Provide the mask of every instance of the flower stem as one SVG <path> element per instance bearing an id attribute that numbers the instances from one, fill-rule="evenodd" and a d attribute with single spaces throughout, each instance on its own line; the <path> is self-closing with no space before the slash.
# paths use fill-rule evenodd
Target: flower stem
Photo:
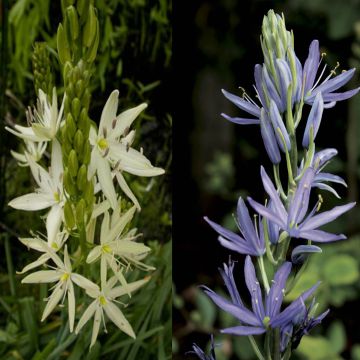
<path id="1" fill-rule="evenodd" d="M 249 335 L 248 338 L 253 349 L 256 355 L 259 360 L 265 360 L 265 359 L 260 350 L 253 336 L 251 335 Z"/>
<path id="2" fill-rule="evenodd" d="M 264 265 L 263 257 L 261 256 L 259 257 L 258 258 L 258 263 L 260 270 L 264 286 L 267 293 L 269 292 L 270 288 L 267 276 Z"/>

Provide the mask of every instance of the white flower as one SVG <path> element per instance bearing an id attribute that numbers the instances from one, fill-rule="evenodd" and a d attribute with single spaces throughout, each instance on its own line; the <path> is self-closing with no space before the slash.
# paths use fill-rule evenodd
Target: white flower
<path id="1" fill-rule="evenodd" d="M 53 311 L 56 306 L 62 299 L 62 302 L 67 294 L 68 298 L 68 311 L 70 332 L 74 331 L 73 330 L 75 318 L 75 295 L 73 283 L 86 290 L 95 292 L 99 291 L 98 286 L 81 275 L 72 272 L 72 268 L 66 245 L 65 245 L 64 256 L 64 263 L 56 254 L 50 250 L 48 250 L 51 258 L 58 267 L 54 270 L 46 270 L 35 272 L 25 277 L 22 281 L 22 283 L 48 283 L 57 282 L 44 310 L 41 321 L 44 321 L 49 314 Z"/>
<path id="2" fill-rule="evenodd" d="M 63 218 L 64 195 L 63 194 L 63 168 L 61 147 L 58 141 L 54 139 L 52 146 L 51 167 L 49 172 L 29 158 L 28 161 L 31 171 L 36 182 L 39 187 L 35 192 L 21 196 L 10 201 L 9 206 L 19 210 L 33 211 L 47 208 L 51 208 L 47 215 L 46 222 L 47 233 L 49 238 L 53 239 L 59 228 Z"/>
<path id="3" fill-rule="evenodd" d="M 93 126 L 90 130 L 90 142 L 93 147 L 91 155 L 91 160 L 89 168 L 89 178 L 91 178 L 96 172 L 102 191 L 109 200 L 113 209 L 117 207 L 116 197 L 111 170 L 113 168 L 117 180 L 121 188 L 127 196 L 131 199 L 139 210 L 140 206 L 135 196 L 127 184 L 121 172 L 124 171 L 134 175 L 150 177 L 163 174 L 165 170 L 153 166 L 149 160 L 143 155 L 142 150 L 140 152 L 130 147 L 135 135 L 135 131 L 129 131 L 130 126 L 136 118 L 147 106 L 145 103 L 116 115 L 118 106 L 118 90 L 114 90 L 110 95 L 102 111 L 98 133 Z"/>
<path id="4" fill-rule="evenodd" d="M 41 265 L 45 264 L 51 257 L 51 251 L 57 252 L 61 249 L 63 245 L 66 241 L 69 235 L 66 231 L 61 232 L 57 231 L 54 238 L 50 238 L 48 235 L 47 242 L 43 240 L 38 236 L 31 238 L 19 238 L 20 242 L 29 248 L 43 253 L 38 259 L 31 263 L 25 266 L 21 272 L 16 273 L 20 274 L 24 273 Z"/>
<path id="5" fill-rule="evenodd" d="M 94 247 L 90 252 L 86 260 L 87 263 L 92 263 L 96 261 L 100 258 L 101 262 L 101 270 L 102 278 L 104 278 L 104 274 L 107 270 L 107 267 L 111 268 L 113 272 L 122 285 L 126 286 L 127 283 L 122 271 L 128 264 L 134 264 L 138 266 L 141 266 L 146 269 L 153 269 L 140 262 L 139 260 L 146 256 L 151 249 L 143 244 L 134 242 L 137 237 L 132 231 L 122 235 L 123 230 L 133 217 L 136 207 L 134 206 L 124 214 L 120 215 L 120 211 L 114 211 L 111 219 L 108 211 L 105 212 L 101 227 L 100 236 L 100 245 Z"/>
<path id="6" fill-rule="evenodd" d="M 134 292 L 150 280 L 150 276 L 141 280 L 127 284 L 127 287 L 122 286 L 114 287 L 117 281 L 116 277 L 112 277 L 107 283 L 105 283 L 101 290 L 87 291 L 87 294 L 91 297 L 95 299 L 84 312 L 77 325 L 75 331 L 76 335 L 94 315 L 94 320 L 90 348 L 95 344 L 99 331 L 101 320 L 103 320 L 104 327 L 105 325 L 104 311 L 109 319 L 122 331 L 133 338 L 136 338 L 135 334 L 130 324 L 123 314 L 121 310 L 116 306 L 114 302 L 118 302 L 115 299 L 130 292 Z"/>
<path id="7" fill-rule="evenodd" d="M 28 140 L 24 140 L 25 146 L 25 150 L 23 154 L 16 152 L 12 150 L 10 151 L 12 155 L 18 162 L 19 166 L 29 166 L 28 158 L 29 160 L 29 158 L 35 162 L 38 162 L 42 157 L 45 151 L 47 146 L 47 142 L 35 142 Z"/>
<path id="8" fill-rule="evenodd" d="M 62 120 L 63 114 L 65 95 L 64 96 L 60 111 L 58 111 L 58 106 L 56 88 L 53 88 L 52 104 L 47 96 L 40 88 L 37 103 L 37 107 L 32 111 L 30 107 L 26 114 L 29 126 L 27 127 L 16 125 L 14 126 L 15 130 L 8 127 L 4 127 L 10 132 L 23 139 L 37 142 L 40 141 L 47 141 L 52 140 L 55 138 L 60 126 Z"/>

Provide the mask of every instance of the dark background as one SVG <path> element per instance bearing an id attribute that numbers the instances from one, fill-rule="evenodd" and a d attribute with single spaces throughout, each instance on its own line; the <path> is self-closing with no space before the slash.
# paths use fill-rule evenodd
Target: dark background
<path id="1" fill-rule="evenodd" d="M 175 68 L 174 96 L 175 100 L 174 155 L 175 162 L 173 183 L 174 237 L 173 276 L 177 294 L 183 305 L 173 310 L 173 334 L 177 342 L 175 359 L 182 359 L 194 341 L 202 346 L 208 342 L 208 336 L 191 321 L 192 312 L 196 307 L 196 285 L 206 284 L 212 287 L 223 284 L 218 275 L 218 267 L 228 259 L 229 253 L 216 242 L 216 235 L 203 220 L 204 214 L 221 224 L 231 224 L 231 214 L 235 209 L 238 196 L 251 194 L 256 200 L 262 197 L 263 190 L 259 175 L 260 164 L 270 169 L 270 163 L 264 150 L 258 126 L 233 125 L 220 116 L 222 112 L 235 116 L 245 115 L 223 97 L 220 90 L 224 88 L 231 92 L 239 94 L 238 86 L 244 87 L 249 95 L 255 98 L 252 86 L 254 64 L 263 62 L 259 38 L 263 16 L 272 8 L 279 13 L 284 13 L 288 30 L 293 30 L 295 35 L 295 51 L 303 65 L 307 56 L 310 42 L 314 39 L 320 40 L 321 51 L 328 53 L 325 60 L 328 65 L 327 75 L 339 60 L 341 70 L 357 64 L 353 49 L 357 40 L 354 25 L 360 18 L 360 1 L 236 1 L 232 0 L 214 1 L 177 2 L 176 7 L 174 54 Z M 357 199 L 358 173 L 358 123 L 360 116 L 356 114 L 357 100 L 349 102 L 339 102 L 334 109 L 325 110 L 322 125 L 316 140 L 317 148 L 334 147 L 340 152 L 333 166 L 334 171 L 345 178 L 349 185 L 349 189 L 336 187 L 343 199 L 339 201 L 327 193 L 323 194 L 330 205 L 344 203 L 346 198 Z M 349 236 L 358 232 L 358 214 L 356 210 L 335 225 Z M 345 328 L 350 329 L 346 319 L 351 317 L 352 306 L 347 303 L 347 309 L 335 309 L 335 316 L 345 317 Z M 359 333 L 348 334 L 348 344 L 359 340 Z M 239 260 L 242 268 L 242 257 L 232 253 L 232 257 Z M 241 267 L 236 278 L 241 282 Z M 358 83 L 357 74 L 352 86 Z"/>

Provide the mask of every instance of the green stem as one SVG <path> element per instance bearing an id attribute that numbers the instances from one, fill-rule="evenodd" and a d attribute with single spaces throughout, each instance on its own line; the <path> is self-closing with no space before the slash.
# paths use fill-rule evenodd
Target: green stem
<path id="1" fill-rule="evenodd" d="M 265 241 L 266 251 L 266 253 L 267 257 L 271 264 L 275 265 L 275 266 L 277 265 L 277 261 L 274 259 L 273 252 L 272 253 L 270 238 L 269 240 L 268 226 L 267 222 L 265 218 L 262 219 L 263 224 Z"/>
<path id="2" fill-rule="evenodd" d="M 248 338 L 253 349 L 259 360 L 265 360 L 265 359 L 260 350 L 253 336 L 251 334 Z"/>
<path id="3" fill-rule="evenodd" d="M 258 263 L 260 270 L 264 286 L 267 293 L 269 292 L 270 288 L 267 276 L 264 265 L 263 257 L 261 256 L 260 256 L 256 259 L 258 259 Z"/>
<path id="4" fill-rule="evenodd" d="M 7 268 L 9 279 L 10 293 L 15 299 L 16 295 L 16 291 L 15 280 L 14 271 L 10 247 L 9 238 L 8 234 L 4 233 L 6 234 L 3 234 L 5 249 Z"/>
<path id="5" fill-rule="evenodd" d="M 275 182 L 277 187 L 280 192 L 280 195 L 283 201 L 286 201 L 287 198 L 282 186 L 281 179 L 280 181 L 279 165 L 277 164 L 275 165 L 273 165 L 273 170 Z"/>
<path id="6" fill-rule="evenodd" d="M 279 328 L 275 328 L 273 332 L 273 338 L 274 350 L 273 348 L 274 356 L 274 360 L 281 360 L 280 345 L 280 332 Z"/>

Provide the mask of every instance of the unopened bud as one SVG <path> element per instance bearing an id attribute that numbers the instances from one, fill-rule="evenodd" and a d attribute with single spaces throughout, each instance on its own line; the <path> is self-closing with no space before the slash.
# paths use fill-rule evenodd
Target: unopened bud
<path id="1" fill-rule="evenodd" d="M 77 155 L 75 150 L 73 148 L 70 152 L 68 159 L 68 168 L 70 173 L 72 177 L 76 177 L 78 171 L 78 167 L 79 167 Z"/>

